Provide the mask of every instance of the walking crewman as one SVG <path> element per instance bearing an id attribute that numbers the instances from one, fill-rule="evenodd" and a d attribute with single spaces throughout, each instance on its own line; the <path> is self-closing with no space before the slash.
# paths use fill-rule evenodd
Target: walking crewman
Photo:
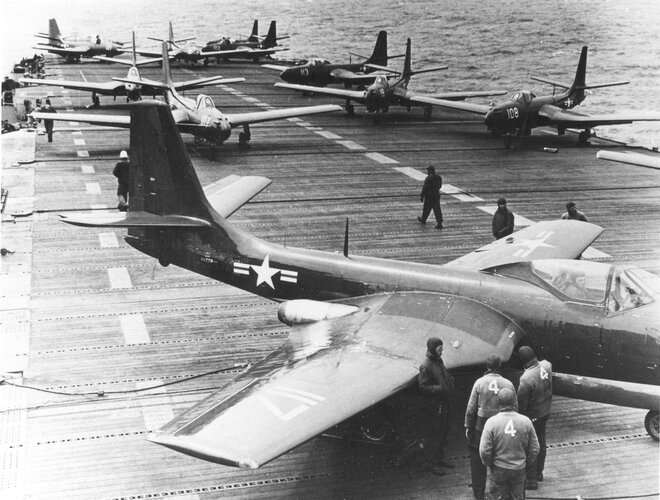
<path id="1" fill-rule="evenodd" d="M 539 452 L 539 443 L 531 421 L 528 417 L 520 414 L 515 410 L 516 396 L 510 389 L 504 388 L 499 391 L 498 396 L 500 411 L 485 423 L 479 449 L 480 456 L 484 465 L 490 468 L 489 498 L 500 499 L 525 500 L 525 474 L 526 464 L 534 460 Z"/>
<path id="2" fill-rule="evenodd" d="M 44 125 L 48 138 L 48 142 L 53 142 L 53 123 L 54 123 L 52 119 L 44 119 Z M 50 113 L 56 113 L 55 108 L 51 105 L 51 101 L 48 97 L 45 101 L 45 105 L 40 108 L 41 112 Z"/>
<path id="3" fill-rule="evenodd" d="M 546 360 L 539 361 L 531 347 L 523 346 L 518 351 L 519 357 L 523 364 L 524 371 L 521 377 L 518 392 L 518 404 L 520 413 L 530 418 L 532 422 L 537 435 L 540 447 L 540 451 L 536 460 L 527 463 L 527 479 L 526 488 L 533 490 L 538 489 L 538 482 L 543 480 L 543 473 L 547 450 L 546 439 L 546 425 L 550 414 L 552 399 L 552 364 Z"/>
<path id="4" fill-rule="evenodd" d="M 465 416 L 465 427 L 470 457 L 472 488 L 475 499 L 480 500 L 485 499 L 485 492 L 487 473 L 486 468 L 482 462 L 479 453 L 479 446 L 484 426 L 487 420 L 499 412 L 499 402 L 498 395 L 502 389 L 509 389 L 515 394 L 513 383 L 505 378 L 500 374 L 501 360 L 497 354 L 491 354 L 486 361 L 486 373 L 474 383 L 467 406 Z"/>
<path id="5" fill-rule="evenodd" d="M 420 199 L 423 203 L 423 210 L 422 215 L 417 218 L 420 223 L 425 224 L 427 219 L 430 214 L 431 210 L 433 210 L 437 225 L 436 224 L 436 229 L 443 229 L 443 217 L 440 205 L 440 190 L 442 186 L 442 178 L 440 175 L 436 174 L 435 167 L 431 165 L 427 169 L 428 174 L 424 182 L 420 197 Z"/>
<path id="6" fill-rule="evenodd" d="M 120 161 L 117 162 L 113 170 L 113 175 L 117 178 L 118 184 L 117 192 L 118 202 L 118 207 L 119 211 L 127 211 L 129 206 L 128 203 L 129 181 L 130 166 L 128 154 L 124 149 L 120 153 Z"/>

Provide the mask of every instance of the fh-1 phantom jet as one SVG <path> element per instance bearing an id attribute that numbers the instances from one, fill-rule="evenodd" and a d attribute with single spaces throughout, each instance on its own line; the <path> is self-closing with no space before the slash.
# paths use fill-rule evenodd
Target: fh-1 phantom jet
<path id="1" fill-rule="evenodd" d="M 412 75 L 441 70 L 448 68 L 444 66 L 413 71 L 411 67 L 411 40 L 408 38 L 403 69 L 397 82 L 390 82 L 385 75 L 377 76 L 375 82 L 363 91 L 331 88 L 318 88 L 310 86 L 285 83 L 276 83 L 275 86 L 320 94 L 329 95 L 345 98 L 345 108 L 350 116 L 354 113 L 353 101 L 364 104 L 368 112 L 387 112 L 391 106 L 396 105 L 405 106 L 409 112 L 412 106 L 424 106 L 425 116 L 430 117 L 432 113 L 432 106 L 418 98 L 421 97 L 408 89 L 409 81 Z M 434 98 L 453 100 L 462 100 L 466 98 L 505 94 L 505 91 L 467 91 L 465 92 L 453 92 L 433 95 Z"/>
<path id="2" fill-rule="evenodd" d="M 233 50 L 220 50 L 203 52 L 201 47 L 191 42 L 196 37 L 190 37 L 176 40 L 174 39 L 172 23 L 170 20 L 169 25 L 169 39 L 163 40 L 158 38 L 148 37 L 150 39 L 162 42 L 166 42 L 170 48 L 168 55 L 169 59 L 194 63 L 203 60 L 207 65 L 209 58 L 216 57 L 220 58 L 234 56 L 248 51 L 249 49 L 243 47 Z M 148 57 L 159 57 L 159 53 L 142 50 L 137 50 L 140 55 Z"/>
<path id="3" fill-rule="evenodd" d="M 387 43 L 387 32 L 383 30 L 379 32 L 372 55 L 361 62 L 355 63 L 333 64 L 328 61 L 319 59 L 312 59 L 304 64 L 289 67 L 270 64 L 261 65 L 264 67 L 281 71 L 280 78 L 287 83 L 296 84 L 304 84 L 321 87 L 332 84 L 342 83 L 347 89 L 353 85 L 362 86 L 372 84 L 378 76 L 372 73 L 379 70 L 386 70 L 390 73 L 394 73 L 386 67 L 389 59 L 400 56 L 388 56 Z"/>
<path id="4" fill-rule="evenodd" d="M 289 38 L 288 36 L 278 37 L 276 31 L 276 20 L 271 21 L 268 33 L 265 37 L 258 36 L 258 20 L 255 19 L 251 35 L 246 39 L 236 39 L 229 37 L 225 37 L 207 42 L 206 46 L 201 49 L 203 53 L 218 51 L 227 51 L 243 49 L 245 51 L 235 54 L 233 57 L 248 58 L 257 61 L 262 57 L 271 55 L 277 52 L 288 50 L 287 48 L 278 46 L 278 40 Z M 224 57 L 219 56 L 216 59 L 219 63 Z M 232 57 L 233 56 L 225 56 L 224 58 Z"/>
<path id="5" fill-rule="evenodd" d="M 515 91 L 508 102 L 493 106 L 458 102 L 428 97 L 419 100 L 426 103 L 453 109 L 462 110 L 483 115 L 488 130 L 496 137 L 505 135 L 505 145 L 510 148 L 513 137 L 529 136 L 533 127 L 550 126 L 556 127 L 559 135 L 563 135 L 567 128 L 583 129 L 578 136 L 580 144 L 585 144 L 592 135 L 592 128 L 596 126 L 626 124 L 636 121 L 660 121 L 660 113 L 646 113 L 633 112 L 618 114 L 606 114 L 590 115 L 571 110 L 585 99 L 587 89 L 623 85 L 630 82 L 625 81 L 591 85 L 586 85 L 585 80 L 588 48 L 583 46 L 574 81 L 569 85 L 538 77 L 532 79 L 565 89 L 563 93 L 544 96 L 537 96 L 529 91 Z"/>
<path id="6" fill-rule="evenodd" d="M 189 455 L 225 465 L 258 468 L 336 424 L 409 387 L 415 386 L 428 337 L 437 336 L 445 341 L 444 363 L 451 370 L 482 367 L 492 352 L 509 361 L 521 345 L 532 345 L 539 356 L 553 360 L 555 394 L 648 409 L 646 428 L 657 437 L 660 396 L 660 284 L 658 277 L 634 267 L 576 260 L 603 231 L 598 225 L 573 220 L 542 221 L 442 266 L 349 254 L 347 237 L 343 254 L 277 245 L 252 236 L 225 219 L 268 184 L 266 178 L 249 178 L 210 199 L 205 196 L 168 106 L 154 101 L 131 104 L 131 136 L 130 211 L 123 213 L 61 214 L 63 221 L 80 226 L 128 228 L 126 243 L 166 265 L 173 264 L 281 303 L 278 317 L 293 328 L 286 343 L 231 382 L 164 426 L 148 439 Z M 567 283 L 579 273 L 587 279 L 585 289 L 567 289 Z"/>
<path id="7" fill-rule="evenodd" d="M 23 78 L 18 81 L 26 85 L 51 86 L 92 92 L 92 105 L 96 107 L 100 104 L 97 95 L 109 95 L 116 99 L 117 96 L 126 96 L 128 101 L 141 100 L 141 91 L 143 87 L 152 89 L 152 94 L 162 93 L 162 90 L 150 87 L 147 80 L 142 80 L 138 70 L 138 66 L 162 61 L 161 57 L 149 59 L 137 60 L 135 50 L 135 32 L 133 35 L 132 60 L 95 56 L 94 59 L 122 64 L 130 65 L 126 79 L 133 81 L 140 81 L 140 83 L 127 83 L 119 81 L 97 82 L 41 79 L 31 79 Z M 216 83 L 224 77 L 216 76 L 207 78 L 182 82 L 174 83 L 176 90 L 184 90 L 202 87 L 211 84 Z"/>
<path id="8" fill-rule="evenodd" d="M 226 141 L 229 137 L 233 128 L 242 127 L 244 131 L 239 134 L 239 144 L 245 146 L 251 137 L 249 124 L 341 110 L 340 106 L 328 105 L 309 106 L 242 113 L 224 113 L 216 108 L 213 100 L 210 96 L 201 94 L 194 100 L 179 95 L 172 80 L 168 57 L 167 42 L 162 42 L 163 82 L 142 79 L 136 80 L 115 77 L 114 80 L 130 84 L 148 85 L 153 88 L 160 89 L 171 109 L 178 128 L 181 132 L 188 133 L 208 141 L 212 147 L 212 155 L 215 155 L 216 145 Z M 33 118 L 84 122 L 96 125 L 106 125 L 126 128 L 130 128 L 130 116 L 115 114 L 106 115 L 94 113 L 50 113 L 32 112 Z M 245 81 L 244 77 L 218 80 L 215 84 L 225 84 Z"/>
<path id="9" fill-rule="evenodd" d="M 63 38 L 55 18 L 49 19 L 49 34 L 39 33 L 34 36 L 47 39 L 49 43 L 37 43 L 38 47 L 33 47 L 38 50 L 44 50 L 50 53 L 56 54 L 67 59 L 68 62 L 80 62 L 81 58 L 91 58 L 98 55 L 115 56 L 125 52 L 124 43 L 113 41 L 103 41 L 98 34 L 95 39 L 92 38 L 79 40 L 71 37 Z"/>

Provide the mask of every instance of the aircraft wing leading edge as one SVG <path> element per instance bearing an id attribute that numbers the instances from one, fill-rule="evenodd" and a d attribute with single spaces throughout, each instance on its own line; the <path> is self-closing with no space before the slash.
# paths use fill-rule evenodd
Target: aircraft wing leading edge
<path id="1" fill-rule="evenodd" d="M 656 112 L 634 112 L 598 115 L 592 115 L 579 113 L 574 110 L 566 110 L 550 105 L 544 105 L 539 111 L 539 115 L 547 119 L 554 125 L 560 125 L 566 127 L 593 127 L 601 125 L 609 125 L 628 124 L 637 121 L 660 121 L 660 113 Z"/>
<path id="2" fill-rule="evenodd" d="M 272 110 L 235 114 L 225 114 L 232 127 L 236 127 L 249 124 L 288 118 L 343 110 L 340 105 L 319 105 L 317 106 L 307 106 Z"/>
<path id="3" fill-rule="evenodd" d="M 443 356 L 449 369 L 482 364 L 490 353 L 496 352 L 505 360 L 509 358 L 520 333 L 516 325 L 495 311 L 475 302 L 443 294 L 416 292 L 402 292 L 347 299 L 341 303 L 357 307 L 355 312 L 338 318 L 294 326 L 287 342 L 236 379 L 231 385 L 203 400 L 150 436 L 150 440 L 184 453 L 224 465 L 257 468 L 333 426 L 383 400 L 415 382 L 425 352 L 426 338 L 433 336 L 442 336 L 447 347 Z"/>

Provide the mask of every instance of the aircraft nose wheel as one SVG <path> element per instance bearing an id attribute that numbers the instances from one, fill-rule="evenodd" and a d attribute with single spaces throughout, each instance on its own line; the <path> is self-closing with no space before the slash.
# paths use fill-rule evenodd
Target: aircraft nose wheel
<path id="1" fill-rule="evenodd" d="M 645 427 L 647 432 L 655 441 L 659 441 L 660 437 L 660 412 L 654 410 L 650 410 L 647 414 L 645 418 Z"/>

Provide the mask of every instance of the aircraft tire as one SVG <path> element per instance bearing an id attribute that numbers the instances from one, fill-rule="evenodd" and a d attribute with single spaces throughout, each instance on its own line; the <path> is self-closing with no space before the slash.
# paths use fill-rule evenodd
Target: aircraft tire
<path id="1" fill-rule="evenodd" d="M 660 440 L 660 412 L 653 410 L 649 410 L 644 420 L 645 426 L 647 432 L 653 440 L 658 441 Z"/>
<path id="2" fill-rule="evenodd" d="M 166 267 L 169 266 L 170 262 L 166 260 L 163 256 L 157 258 L 159 263 L 162 267 Z"/>

